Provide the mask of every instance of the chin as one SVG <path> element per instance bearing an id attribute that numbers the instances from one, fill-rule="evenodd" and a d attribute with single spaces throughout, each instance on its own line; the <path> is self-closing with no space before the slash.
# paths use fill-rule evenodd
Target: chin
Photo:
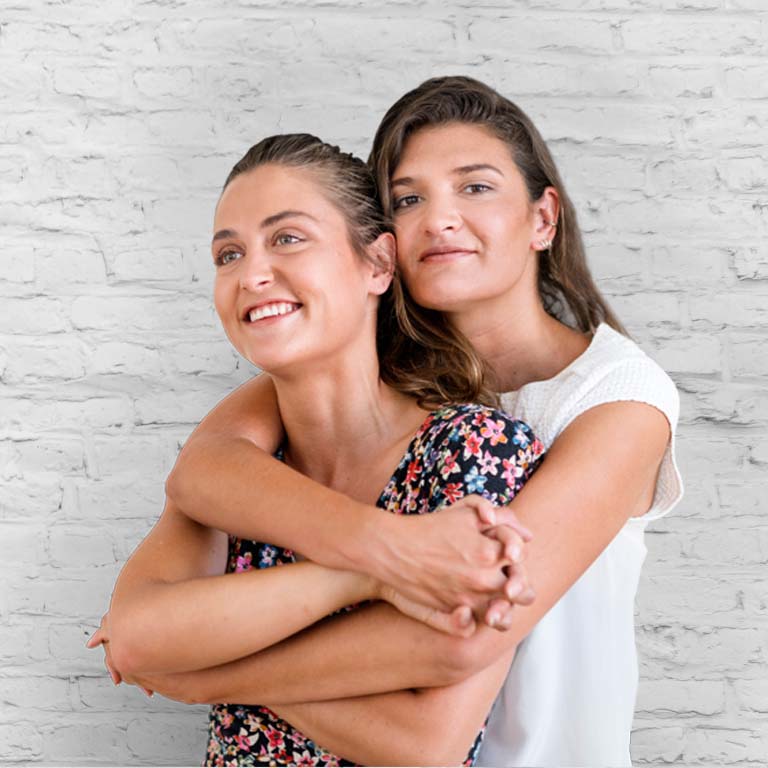
<path id="1" fill-rule="evenodd" d="M 426 287 L 425 291 L 411 291 L 412 297 L 417 304 L 428 309 L 443 312 L 451 312 L 458 311 L 470 303 L 476 302 L 479 297 L 473 295 L 474 291 L 468 291 L 466 285 L 458 286 L 442 286 L 433 284 Z"/>

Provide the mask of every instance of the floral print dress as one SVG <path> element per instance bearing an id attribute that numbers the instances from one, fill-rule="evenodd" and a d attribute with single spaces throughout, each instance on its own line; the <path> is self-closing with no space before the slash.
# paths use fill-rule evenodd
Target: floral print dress
<path id="1" fill-rule="evenodd" d="M 475 405 L 447 406 L 430 413 L 414 437 L 376 504 L 384 510 L 399 514 L 429 513 L 450 505 L 469 494 L 479 494 L 499 506 L 508 503 L 536 468 L 543 455 L 543 447 L 527 425 L 491 408 Z M 223 766 L 289 765 L 308 766 L 351 766 L 355 764 L 324 749 L 266 707 L 234 704 L 221 704 L 211 707 L 206 765 Z M 294 552 L 270 544 L 230 537 L 227 572 L 238 572 L 296 562 Z M 481 730 L 463 765 L 473 765 L 483 734 Z"/>

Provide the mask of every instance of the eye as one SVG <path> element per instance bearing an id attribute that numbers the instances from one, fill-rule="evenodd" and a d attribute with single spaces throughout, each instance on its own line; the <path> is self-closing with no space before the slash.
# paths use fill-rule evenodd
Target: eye
<path id="1" fill-rule="evenodd" d="M 492 189 L 489 185 L 482 183 L 477 182 L 475 183 L 471 183 L 466 185 L 463 190 L 472 194 L 479 194 L 488 191 Z"/>
<path id="2" fill-rule="evenodd" d="M 235 249 L 225 249 L 218 253 L 215 259 L 216 266 L 225 266 L 242 257 L 243 253 L 239 250 Z"/>
<path id="3" fill-rule="evenodd" d="M 274 244 L 279 246 L 292 245 L 298 243 L 303 242 L 302 238 L 294 234 L 284 232 L 276 235 L 274 239 Z"/>
<path id="4" fill-rule="evenodd" d="M 393 209 L 396 210 L 412 206 L 420 200 L 419 196 L 415 194 L 408 194 L 395 198 L 393 202 Z"/>

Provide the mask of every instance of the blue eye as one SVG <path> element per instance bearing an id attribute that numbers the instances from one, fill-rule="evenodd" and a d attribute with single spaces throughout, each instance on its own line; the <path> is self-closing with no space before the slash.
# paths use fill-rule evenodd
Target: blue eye
<path id="1" fill-rule="evenodd" d="M 393 209 L 396 210 L 403 208 L 412 206 L 419 201 L 419 196 L 414 194 L 409 194 L 394 199 L 393 204 Z"/>
<path id="2" fill-rule="evenodd" d="M 293 234 L 287 233 L 282 233 L 277 235 L 274 239 L 274 243 L 277 245 L 290 245 L 302 242 L 301 238 Z"/>
<path id="3" fill-rule="evenodd" d="M 242 252 L 233 249 L 231 250 L 225 250 L 219 253 L 216 258 L 214 263 L 218 266 L 225 266 L 243 256 Z"/>

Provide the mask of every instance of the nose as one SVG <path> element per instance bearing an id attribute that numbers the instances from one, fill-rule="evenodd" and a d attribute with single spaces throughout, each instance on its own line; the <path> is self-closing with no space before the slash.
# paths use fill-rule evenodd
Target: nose
<path id="1" fill-rule="evenodd" d="M 271 285 L 275 280 L 273 266 L 268 256 L 257 251 L 251 250 L 245 258 L 240 271 L 239 278 L 240 288 L 244 290 L 257 291 Z"/>
<path id="2" fill-rule="evenodd" d="M 434 196 L 422 207 L 423 215 L 423 227 L 426 234 L 435 235 L 460 229 L 462 225 L 462 219 L 457 207 L 451 199 L 441 196 Z"/>

